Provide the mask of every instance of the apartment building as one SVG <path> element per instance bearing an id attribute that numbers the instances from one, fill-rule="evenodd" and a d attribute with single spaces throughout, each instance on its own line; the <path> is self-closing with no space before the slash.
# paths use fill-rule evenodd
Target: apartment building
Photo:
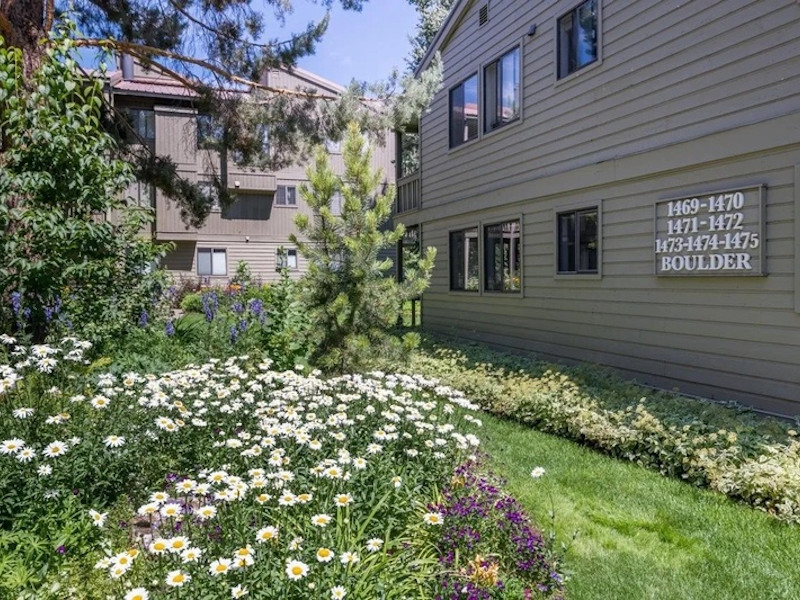
<path id="1" fill-rule="evenodd" d="M 423 327 L 569 363 L 586 361 L 610 366 L 643 383 L 715 399 L 740 401 L 766 412 L 787 415 L 800 413 L 800 148 L 800 4 L 795 0 L 656 1 L 652 0 L 457 0 L 420 68 L 441 52 L 445 71 L 445 84 L 419 122 L 420 169 L 398 179 L 398 218 L 420 236 L 422 245 L 438 247 L 437 265 L 423 304 Z"/>
<path id="2" fill-rule="evenodd" d="M 155 207 L 156 217 L 152 232 L 156 240 L 174 242 L 175 248 L 164 260 L 165 267 L 178 279 L 193 279 L 212 284 L 228 282 L 240 261 L 246 261 L 254 276 L 264 282 L 277 279 L 282 266 L 297 276 L 306 269 L 305 260 L 291 243 L 289 235 L 297 232 L 293 220 L 298 213 L 312 213 L 300 195 L 300 185 L 306 181 L 306 165 L 298 164 L 273 172 L 263 172 L 242 167 L 227 160 L 227 186 L 236 196 L 235 203 L 224 209 L 217 205 L 201 228 L 188 228 L 180 216 L 180 208 L 152 188 L 137 184 L 129 190 L 129 195 Z M 128 59 L 122 59 L 120 69 L 109 74 L 108 92 L 114 105 L 127 114 L 138 137 L 158 155 L 172 157 L 182 178 L 198 183 L 211 182 L 213 175 L 220 172 L 220 154 L 203 148 L 198 135 L 198 122 L 202 125 L 203 116 L 197 112 L 194 93 L 154 67 L 147 69 Z M 263 75 L 263 83 L 277 89 L 305 90 L 311 88 L 324 95 L 336 95 L 345 91 L 341 86 L 302 69 L 273 69 Z M 374 167 L 383 169 L 385 185 L 394 184 L 394 139 L 388 135 L 386 145 L 371 144 Z M 326 145 L 334 172 L 344 173 L 341 143 L 330 141 Z"/>

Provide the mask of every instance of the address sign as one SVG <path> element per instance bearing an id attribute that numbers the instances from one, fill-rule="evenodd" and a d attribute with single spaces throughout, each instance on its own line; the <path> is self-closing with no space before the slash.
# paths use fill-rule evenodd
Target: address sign
<path id="1" fill-rule="evenodd" d="M 689 196 L 659 201 L 655 205 L 655 273 L 659 276 L 761 275 L 766 273 L 764 266 L 764 186 L 758 186 Z"/>

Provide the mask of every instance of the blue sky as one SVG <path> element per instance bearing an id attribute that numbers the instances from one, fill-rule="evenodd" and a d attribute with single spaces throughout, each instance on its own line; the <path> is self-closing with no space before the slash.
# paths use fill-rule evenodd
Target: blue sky
<path id="1" fill-rule="evenodd" d="M 416 10 L 405 0 L 369 0 L 360 13 L 342 10 L 338 1 L 334 4 L 328 29 L 315 55 L 299 60 L 299 66 L 332 81 L 345 85 L 353 79 L 371 82 L 387 78 L 394 66 L 403 71 L 410 48 L 408 37 L 413 31 L 416 23 Z M 287 18 L 286 32 L 296 32 L 304 28 L 310 21 L 318 21 L 325 13 L 324 8 L 307 0 L 293 0 L 294 13 Z"/>

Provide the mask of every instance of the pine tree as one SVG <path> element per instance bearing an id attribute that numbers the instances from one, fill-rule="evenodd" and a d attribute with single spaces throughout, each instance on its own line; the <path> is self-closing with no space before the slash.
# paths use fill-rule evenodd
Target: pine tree
<path id="1" fill-rule="evenodd" d="M 302 283 L 314 333 L 312 361 L 323 370 L 345 372 L 403 358 L 419 341 L 417 334 L 407 333 L 401 337 L 394 333 L 393 328 L 404 302 L 419 295 L 428 285 L 436 250 L 429 247 L 415 270 L 406 273 L 405 281 L 399 282 L 387 275 L 392 266 L 392 259 L 380 257 L 383 250 L 396 247 L 404 232 L 404 226 L 386 227 L 394 198 L 394 187 L 381 194 L 382 173 L 371 169 L 371 153 L 356 124 L 350 124 L 343 150 L 345 173 L 340 177 L 335 175 L 323 150 L 317 152 L 313 166 L 307 170 L 308 185 L 301 186 L 301 193 L 313 211 L 313 216 L 298 215 L 296 223 L 301 235 L 292 237 L 301 254 L 308 259 L 308 272 Z M 341 213 L 332 209 L 332 201 L 341 197 Z"/>

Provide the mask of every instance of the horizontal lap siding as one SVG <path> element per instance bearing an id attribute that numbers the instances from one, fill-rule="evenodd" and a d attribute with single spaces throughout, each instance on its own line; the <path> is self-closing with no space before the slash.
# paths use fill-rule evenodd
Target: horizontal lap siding
<path id="1" fill-rule="evenodd" d="M 684 4 L 602 0 L 602 64 L 590 67 L 564 81 L 555 83 L 555 19 L 576 3 L 501 3 L 486 25 L 478 29 L 475 5 L 442 53 L 445 66 L 445 89 L 436 96 L 430 113 L 422 118 L 423 193 L 425 206 L 435 206 L 515 183 L 695 138 L 738 125 L 751 123 L 800 110 L 800 37 L 796 35 L 800 21 L 800 3 L 789 1 L 761 1 L 689 2 Z M 481 64 L 522 39 L 523 43 L 523 121 L 507 126 L 452 151 L 447 148 L 447 89 L 479 68 Z M 532 39 L 525 35 L 530 23 L 537 23 L 538 31 Z"/>
<path id="2" fill-rule="evenodd" d="M 211 238 L 194 242 L 180 241 L 175 244 L 175 250 L 164 259 L 165 266 L 177 280 L 186 279 L 197 280 L 197 248 L 226 249 L 227 274 L 223 276 L 213 276 L 209 278 L 210 282 L 217 285 L 226 285 L 235 274 L 239 261 L 246 261 L 254 278 L 264 283 L 278 280 L 281 274 L 276 271 L 276 260 L 278 248 L 289 248 L 293 247 L 290 243 L 264 242 L 227 242 Z M 298 269 L 289 273 L 296 279 L 307 267 L 306 260 L 298 254 Z"/>
<path id="3" fill-rule="evenodd" d="M 532 185 L 528 199 L 498 206 L 491 193 L 468 204 L 487 208 L 462 214 L 423 220 L 423 246 L 435 245 L 439 252 L 430 290 L 425 293 L 422 322 L 427 329 L 449 332 L 513 349 L 531 351 L 563 361 L 591 361 L 620 369 L 646 383 L 722 399 L 732 399 L 754 404 L 765 410 L 785 414 L 800 412 L 800 315 L 794 312 L 794 165 L 800 163 L 800 139 L 795 146 L 759 154 L 740 156 L 702 166 L 658 173 L 657 168 L 648 176 L 538 197 Z M 692 277 L 658 278 L 653 275 L 654 203 L 662 199 L 695 193 L 755 185 L 766 185 L 766 277 Z M 448 232 L 523 214 L 524 296 L 449 292 Z M 555 211 L 568 207 L 590 206 L 602 200 L 602 278 L 554 278 Z M 548 184 L 548 189 L 573 189 L 576 178 L 567 172 Z M 677 146 L 674 152 L 690 154 L 717 139 L 712 138 Z M 619 159 L 619 171 L 626 172 L 626 159 Z"/>

